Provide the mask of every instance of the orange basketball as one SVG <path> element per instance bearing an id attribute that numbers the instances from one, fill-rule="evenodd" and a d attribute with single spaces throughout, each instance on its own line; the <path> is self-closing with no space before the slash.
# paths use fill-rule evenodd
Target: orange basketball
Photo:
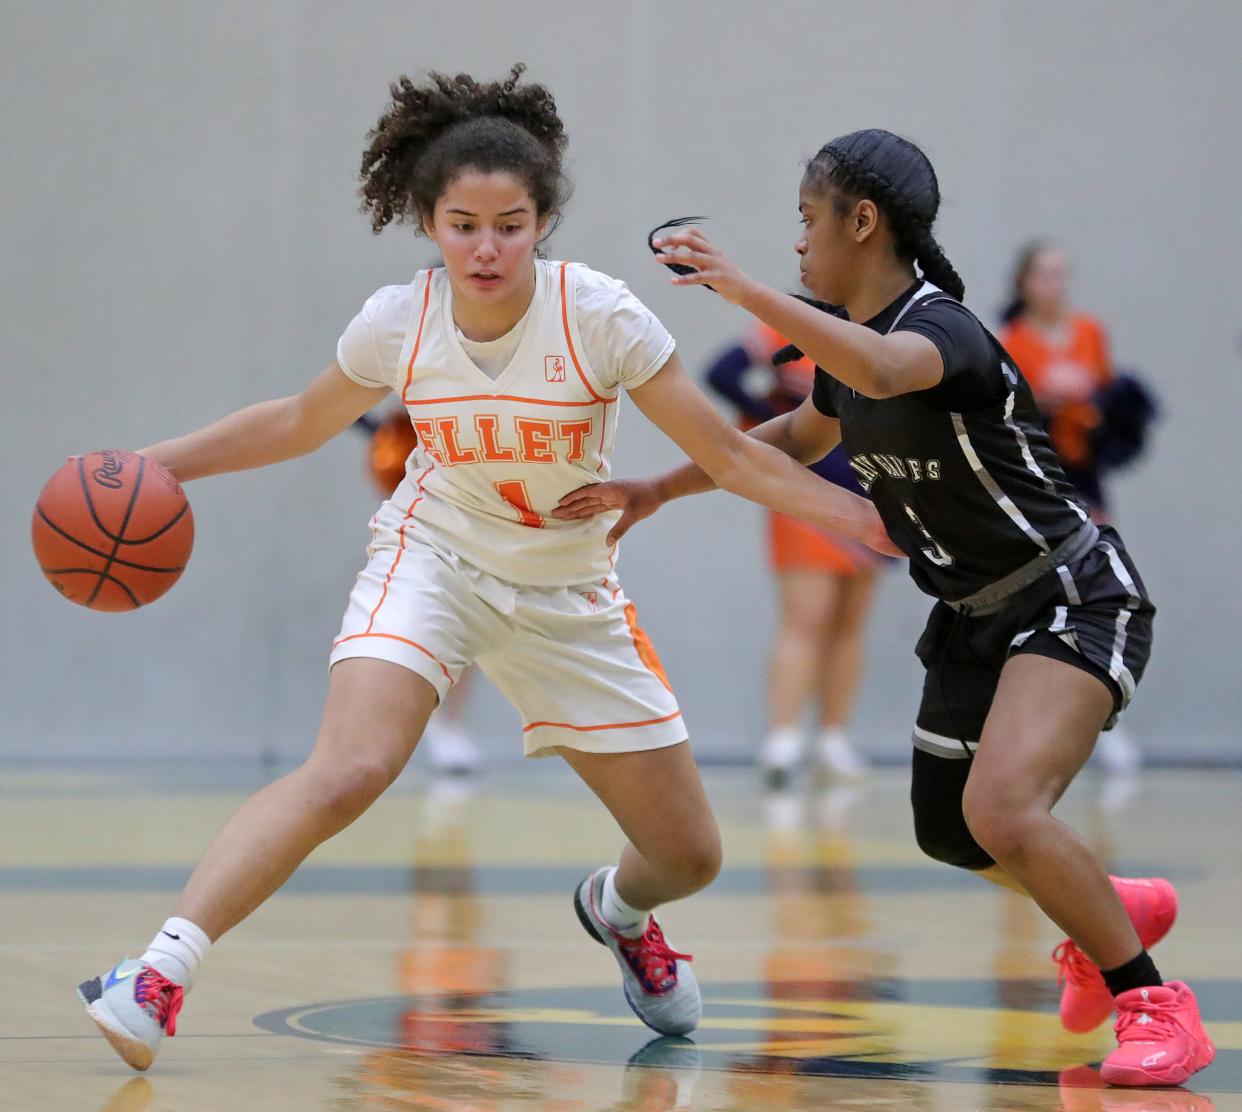
<path id="1" fill-rule="evenodd" d="M 193 515 L 180 484 L 167 469 L 135 453 L 123 451 L 102 451 L 70 458 L 47 482 L 40 494 L 32 519 L 32 538 L 36 557 L 45 576 L 69 600 L 97 611 L 133 610 L 160 597 L 177 581 L 189 558 L 194 538 Z"/>

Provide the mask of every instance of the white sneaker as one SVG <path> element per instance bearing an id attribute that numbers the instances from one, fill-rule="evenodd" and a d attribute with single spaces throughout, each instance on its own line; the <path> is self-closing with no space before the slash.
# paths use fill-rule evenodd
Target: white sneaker
<path id="1" fill-rule="evenodd" d="M 433 718 L 426 729 L 422 741 L 427 750 L 429 763 L 432 770 L 438 773 L 453 775 L 471 775 L 478 771 L 482 764 L 482 755 L 478 747 L 465 731 L 453 724 L 437 724 Z"/>
<path id="2" fill-rule="evenodd" d="M 759 753 L 759 763 L 768 785 L 773 788 L 785 787 L 804 759 L 805 741 L 802 732 L 796 727 L 786 727 L 772 730 Z"/>
<path id="3" fill-rule="evenodd" d="M 825 773 L 836 779 L 851 780 L 860 778 L 867 770 L 867 762 L 848 742 L 843 735 L 825 734 L 821 739 L 816 752 L 817 763 Z"/>
<path id="4" fill-rule="evenodd" d="M 700 1022 L 702 1009 L 700 992 L 690 964 L 692 955 L 677 952 L 668 945 L 654 916 L 649 916 L 648 926 L 641 937 L 633 939 L 617 934 L 600 914 L 604 884 L 610 868 L 601 868 L 584 879 L 574 892 L 574 908 L 583 927 L 595 940 L 612 950 L 621 970 L 625 997 L 632 1010 L 646 1025 L 663 1035 L 683 1035 L 693 1030 Z"/>
<path id="5" fill-rule="evenodd" d="M 155 967 L 127 958 L 107 973 L 84 982 L 78 986 L 77 992 L 87 1011 L 117 1053 L 134 1069 L 145 1070 L 152 1064 L 159 1044 L 165 1034 L 172 1036 L 176 1034 L 176 1020 L 184 999 L 183 987 L 167 979 Z"/>
<path id="6" fill-rule="evenodd" d="M 1101 768 L 1107 775 L 1114 776 L 1132 775 L 1141 768 L 1144 758 L 1140 749 L 1130 736 L 1118 727 L 1100 734 L 1095 747 L 1094 754 Z"/>

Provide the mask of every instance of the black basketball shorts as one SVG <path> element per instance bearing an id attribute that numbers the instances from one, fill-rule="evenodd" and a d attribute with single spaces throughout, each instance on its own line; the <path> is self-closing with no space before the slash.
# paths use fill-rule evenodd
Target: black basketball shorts
<path id="1" fill-rule="evenodd" d="M 941 601 L 935 605 L 915 651 L 927 671 L 913 739 L 915 747 L 936 756 L 966 759 L 977 747 L 1004 663 L 1012 655 L 1026 652 L 1061 660 L 1098 677 L 1113 693 L 1114 711 L 1105 728 L 1110 728 L 1129 702 L 1149 660 L 1155 610 L 1117 532 L 1105 526 L 1095 547 L 1080 559 L 1047 574 L 1005 602 L 999 612 L 973 616 L 960 613 Z"/>

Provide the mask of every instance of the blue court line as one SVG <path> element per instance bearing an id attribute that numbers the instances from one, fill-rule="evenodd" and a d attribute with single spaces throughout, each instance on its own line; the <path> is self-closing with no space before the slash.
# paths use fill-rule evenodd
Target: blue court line
<path id="1" fill-rule="evenodd" d="M 580 881 L 590 866 L 506 865 L 467 866 L 309 865 L 299 868 L 282 888 L 282 892 L 311 895 L 496 895 L 567 896 Z M 986 891 L 983 881 L 964 871 L 930 864 L 926 866 L 798 867 L 726 866 L 705 895 L 779 896 L 785 894 L 849 895 L 855 893 L 926 891 Z M 183 887 L 191 872 L 190 866 L 103 865 L 99 866 L 21 866 L 0 868 L 0 889 L 42 891 L 103 890 L 125 892 L 177 892 Z M 1169 871 L 1131 862 L 1119 867 L 1128 875 L 1165 875 L 1184 881 L 1188 870 Z"/>

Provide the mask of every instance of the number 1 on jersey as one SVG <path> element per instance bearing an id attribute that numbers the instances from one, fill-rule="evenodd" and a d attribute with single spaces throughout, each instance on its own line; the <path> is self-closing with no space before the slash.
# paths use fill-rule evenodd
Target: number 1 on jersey
<path id="1" fill-rule="evenodd" d="M 507 480 L 495 484 L 498 493 L 503 500 L 513 506 L 518 512 L 520 524 L 533 528 L 543 528 L 545 524 L 544 518 L 534 511 L 531 505 L 525 482 L 521 480 Z"/>

